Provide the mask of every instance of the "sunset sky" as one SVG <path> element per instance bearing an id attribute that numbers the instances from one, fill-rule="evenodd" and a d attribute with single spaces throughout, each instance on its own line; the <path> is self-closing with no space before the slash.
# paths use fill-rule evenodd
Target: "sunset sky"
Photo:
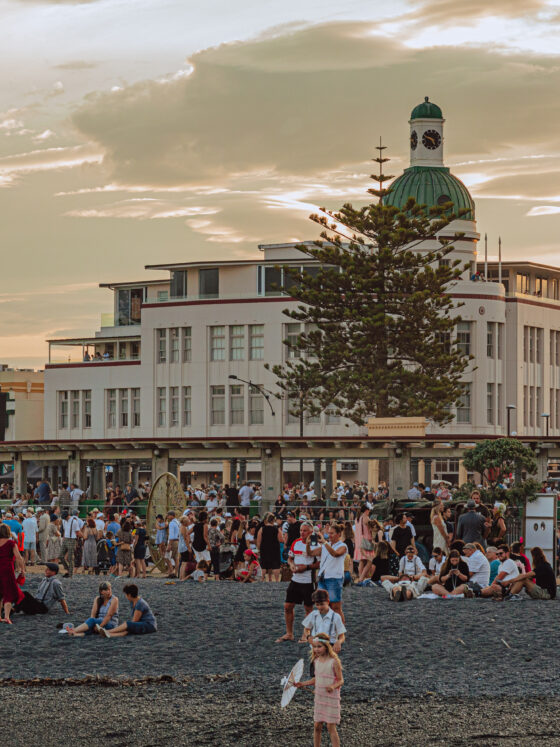
<path id="1" fill-rule="evenodd" d="M 445 113 L 445 163 L 468 185 L 476 201 L 478 230 L 487 234 L 492 255 L 501 234 L 505 256 L 560 265 L 560 3 L 535 0 L 430 0 L 414 3 L 397 0 L 286 0 L 266 3 L 249 0 L 113 0 L 1 0 L 3 66 L 0 81 L 0 234 L 3 282 L 0 291 L 0 362 L 39 369 L 46 360 L 45 338 L 91 333 L 99 327 L 100 313 L 112 310 L 111 294 L 98 283 L 158 277 L 143 265 L 175 261 L 256 257 L 258 244 L 316 238 L 318 229 L 307 217 L 317 204 L 335 208 L 347 201 L 364 202 L 374 147 L 382 135 L 391 158 L 390 171 L 397 176 L 408 164 L 408 118 L 412 107 L 428 95 Z"/>

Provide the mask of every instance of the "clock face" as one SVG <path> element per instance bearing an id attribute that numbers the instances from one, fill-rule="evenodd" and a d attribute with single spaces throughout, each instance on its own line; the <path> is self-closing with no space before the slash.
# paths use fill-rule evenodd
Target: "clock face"
<path id="1" fill-rule="evenodd" d="M 418 142 L 418 137 L 416 131 L 412 131 L 410 138 L 410 146 L 412 150 L 415 150 L 417 146 Z"/>
<path id="2" fill-rule="evenodd" d="M 428 130 L 423 133 L 422 139 L 422 143 L 424 147 L 430 150 L 435 150 L 441 143 L 441 137 L 439 133 L 435 130 Z"/>

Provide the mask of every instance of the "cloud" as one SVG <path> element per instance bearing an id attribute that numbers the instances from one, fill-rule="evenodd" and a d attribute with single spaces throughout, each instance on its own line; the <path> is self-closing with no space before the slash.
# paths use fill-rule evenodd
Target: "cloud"
<path id="1" fill-rule="evenodd" d="M 400 17 L 400 22 L 416 21 L 423 26 L 450 26 L 459 25 L 463 23 L 476 22 L 485 17 L 528 18 L 531 14 L 535 15 L 547 6 L 546 0 L 493 0 L 489 2 L 485 0 L 471 0 L 467 2 L 462 2 L 455 0 L 428 0 L 411 12 Z"/>
<path id="2" fill-rule="evenodd" d="M 58 69 L 72 71 L 78 71 L 92 69 L 98 67 L 99 63 L 95 62 L 88 61 L 82 60 L 70 60 L 53 66 L 54 69 Z"/>
<path id="3" fill-rule="evenodd" d="M 13 181 L 16 176 L 36 172 L 73 168 L 87 164 L 102 163 L 102 155 L 94 147 L 87 145 L 40 149 L 0 158 L 0 185 L 3 178 L 7 183 Z"/>
<path id="4" fill-rule="evenodd" d="M 95 208 L 72 209 L 64 214 L 67 216 L 89 218 L 115 218 L 156 219 L 188 217 L 202 215 L 210 215 L 220 212 L 220 208 L 212 207 L 188 206 L 159 200 L 152 198 L 137 198 L 124 200 Z"/>
<path id="5" fill-rule="evenodd" d="M 531 208 L 527 213 L 527 217 L 534 217 L 546 215 L 560 214 L 560 205 L 554 206 L 546 205 Z"/>

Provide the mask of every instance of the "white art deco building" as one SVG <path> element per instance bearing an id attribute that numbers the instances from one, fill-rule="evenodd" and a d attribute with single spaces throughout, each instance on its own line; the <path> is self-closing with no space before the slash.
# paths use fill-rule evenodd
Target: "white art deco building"
<path id="1" fill-rule="evenodd" d="M 286 402 L 272 400 L 272 409 L 259 392 L 229 377 L 233 375 L 275 391 L 275 378 L 263 365 L 281 363 L 288 352 L 282 341 L 301 330 L 281 312 L 295 304 L 276 290 L 282 281 L 282 266 L 304 266 L 312 273 L 314 264 L 292 243 L 263 245 L 255 259 L 213 262 L 203 261 L 149 265 L 157 279 L 103 284 L 113 295 L 114 313 L 92 337 L 49 341 L 49 361 L 45 373 L 45 439 L 225 438 L 298 436 L 300 421 L 289 414 Z M 467 189 L 444 165 L 444 120 L 440 108 L 427 100 L 413 109 L 410 120 L 410 166 L 394 182 L 386 202 L 403 206 L 410 195 L 428 205 L 452 202 L 467 213 L 445 230 L 449 233 L 462 232 L 449 259 L 458 258 L 470 267 L 452 289 L 452 296 L 463 303 L 456 332 L 461 346 L 475 358 L 465 377 L 466 392 L 452 422 L 443 429 L 430 425 L 429 431 L 446 433 L 451 441 L 464 441 L 474 436 L 506 433 L 508 404 L 511 408 L 511 429 L 521 435 L 560 434 L 560 268 L 523 261 L 488 264 L 487 283 L 470 279 L 483 265 L 477 261 L 477 231 L 474 202 Z M 304 422 L 305 437 L 365 434 L 365 429 L 343 423 L 327 412 Z M 459 470 L 456 461 L 435 466 L 437 472 L 451 475 Z M 346 479 L 353 476 L 357 465 L 340 463 L 339 472 Z M 86 351 L 94 360 L 83 361 Z"/>

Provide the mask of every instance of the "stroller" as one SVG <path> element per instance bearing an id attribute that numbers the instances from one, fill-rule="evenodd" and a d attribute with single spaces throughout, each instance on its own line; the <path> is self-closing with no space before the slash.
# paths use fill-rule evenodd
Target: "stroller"
<path id="1" fill-rule="evenodd" d="M 231 545 L 225 545 L 220 548 L 219 571 L 220 579 L 228 579 L 233 577 L 233 568 L 234 552 L 235 548 Z"/>
<path id="2" fill-rule="evenodd" d="M 97 542 L 97 566 L 95 570 L 97 576 L 102 572 L 105 576 L 113 565 L 111 548 L 109 547 L 109 543 L 107 539 L 103 538 Z"/>

